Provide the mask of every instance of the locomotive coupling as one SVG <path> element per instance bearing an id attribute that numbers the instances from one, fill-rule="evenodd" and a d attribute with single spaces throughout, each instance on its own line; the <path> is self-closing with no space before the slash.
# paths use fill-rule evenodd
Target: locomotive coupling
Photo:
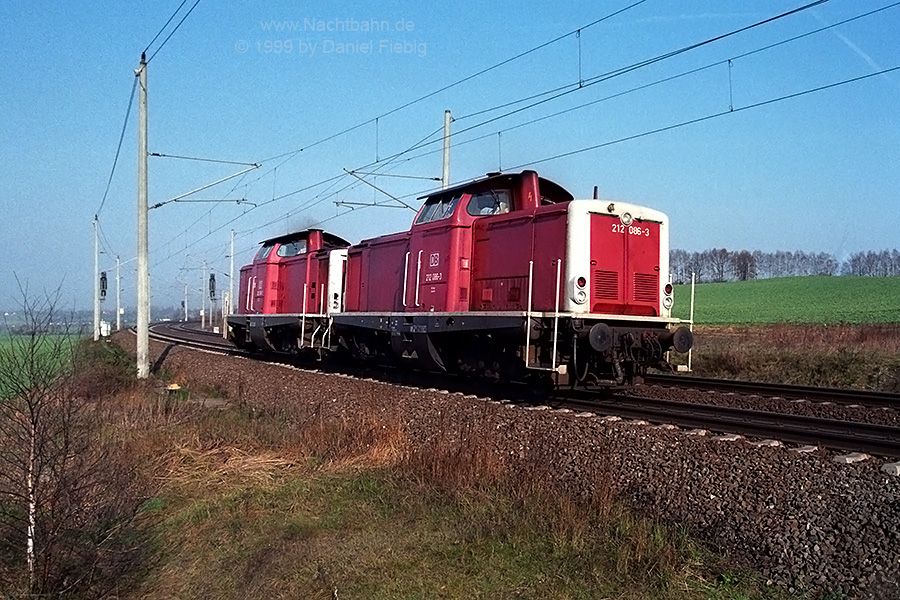
<path id="1" fill-rule="evenodd" d="M 680 327 L 660 335 L 660 342 L 664 348 L 671 347 L 677 352 L 684 353 L 689 351 L 693 344 L 693 333 L 686 327 Z"/>

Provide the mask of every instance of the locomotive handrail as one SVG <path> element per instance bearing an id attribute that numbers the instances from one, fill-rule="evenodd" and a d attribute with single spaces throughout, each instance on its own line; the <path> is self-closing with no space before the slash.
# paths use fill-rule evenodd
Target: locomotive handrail
<path id="1" fill-rule="evenodd" d="M 403 308 L 406 309 L 408 305 L 408 277 L 409 265 L 410 253 L 411 252 L 407 251 L 404 265 L 403 288 Z"/>
<path id="2" fill-rule="evenodd" d="M 529 263 L 528 295 L 528 299 L 526 309 L 526 315 L 527 319 L 525 331 L 525 364 L 526 368 L 529 368 L 530 356 L 530 345 L 531 323 L 532 304 L 533 282 L 533 259 Z"/>
<path id="3" fill-rule="evenodd" d="M 417 270 L 415 292 L 415 307 L 418 308 L 419 304 L 420 272 L 421 274 L 421 258 L 424 250 L 419 250 L 418 254 L 417 263 Z"/>
<path id="4" fill-rule="evenodd" d="M 301 321 L 300 342 L 299 347 L 302 348 L 304 347 L 305 339 L 305 323 L 307 307 L 308 289 L 308 284 L 304 282 L 303 295 L 303 301 Z"/>
<path id="5" fill-rule="evenodd" d="M 525 365 L 527 369 L 557 372 L 558 367 L 557 362 L 558 326 L 560 314 L 561 263 L 562 259 L 556 259 L 557 272 L 556 287 L 555 310 L 553 314 L 554 320 L 554 328 L 552 358 L 552 368 L 547 368 L 530 365 L 530 340 L 532 311 L 533 283 L 533 267 L 534 261 L 529 261 L 529 276 L 528 301 L 526 313 L 525 344 Z"/>
<path id="6" fill-rule="evenodd" d="M 325 334 L 323 334 L 323 340 L 327 339 L 326 343 L 328 347 L 331 347 L 331 336 L 332 328 L 334 320 L 332 316 L 329 315 L 327 318 L 328 320 L 328 325 Z"/>
<path id="7" fill-rule="evenodd" d="M 554 331 L 552 357 L 552 370 L 556 371 L 558 327 L 559 318 L 560 290 L 561 264 L 561 259 L 557 259 L 557 273 L 556 288 L 555 303 L 554 326 Z"/>
<path id="8" fill-rule="evenodd" d="M 248 313 L 252 312 L 251 303 L 251 295 L 255 286 L 256 280 L 256 275 L 249 277 L 248 283 L 247 296 L 245 303 L 245 309 Z"/>

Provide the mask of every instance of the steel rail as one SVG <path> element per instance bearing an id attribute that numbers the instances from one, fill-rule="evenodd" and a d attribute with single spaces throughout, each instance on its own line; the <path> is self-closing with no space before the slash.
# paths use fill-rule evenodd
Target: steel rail
<path id="1" fill-rule="evenodd" d="M 159 341 L 181 344 L 203 349 L 208 349 L 236 355 L 247 355 L 246 351 L 240 349 L 222 338 L 221 334 L 215 334 L 187 328 L 181 325 L 163 323 L 150 326 L 150 338 Z M 159 329 L 168 329 L 169 333 L 160 332 Z"/>
<path id="2" fill-rule="evenodd" d="M 887 456 L 900 456 L 900 427 L 858 422 L 851 422 L 805 416 L 665 400 L 640 396 L 619 395 L 606 399 L 595 399 L 580 406 L 593 411 L 599 410 L 620 416 L 643 419 L 658 423 L 672 423 L 680 426 L 701 428 L 722 433 L 734 433 L 797 443 L 820 445 L 836 449 L 858 451 Z"/>
<path id="3" fill-rule="evenodd" d="M 644 377 L 645 384 L 675 386 L 685 388 L 703 389 L 782 397 L 811 399 L 817 401 L 827 401 L 845 404 L 855 404 L 900 409 L 900 394 L 871 391 L 769 383 L 692 377 L 693 376 L 651 374 Z"/>

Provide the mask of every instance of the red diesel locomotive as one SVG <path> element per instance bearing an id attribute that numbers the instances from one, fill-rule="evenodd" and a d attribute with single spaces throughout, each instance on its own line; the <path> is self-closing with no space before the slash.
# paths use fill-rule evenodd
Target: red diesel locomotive
<path id="1" fill-rule="evenodd" d="M 596 199 L 577 200 L 563 188 L 529 170 L 518 174 L 499 174 L 427 196 L 409 231 L 368 239 L 352 245 L 339 237 L 314 229 L 266 240 L 251 264 L 242 268 L 235 314 L 227 316 L 230 339 L 238 346 L 288 352 L 311 350 L 324 355 L 343 350 L 358 358 L 409 364 L 422 369 L 477 374 L 492 378 L 614 387 L 633 383 L 651 366 L 667 368 L 666 351 L 686 352 L 692 345 L 692 333 L 671 317 L 672 287 L 668 280 L 668 219 L 664 214 L 645 207 Z"/>

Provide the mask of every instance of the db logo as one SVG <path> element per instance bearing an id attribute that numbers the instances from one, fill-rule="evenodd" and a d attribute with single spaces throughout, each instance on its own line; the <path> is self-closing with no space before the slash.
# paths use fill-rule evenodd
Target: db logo
<path id="1" fill-rule="evenodd" d="M 436 253 L 431 253 L 429 259 L 429 266 L 432 267 L 438 267 L 439 265 L 439 261 L 440 257 L 439 253 L 434 252 Z"/>

